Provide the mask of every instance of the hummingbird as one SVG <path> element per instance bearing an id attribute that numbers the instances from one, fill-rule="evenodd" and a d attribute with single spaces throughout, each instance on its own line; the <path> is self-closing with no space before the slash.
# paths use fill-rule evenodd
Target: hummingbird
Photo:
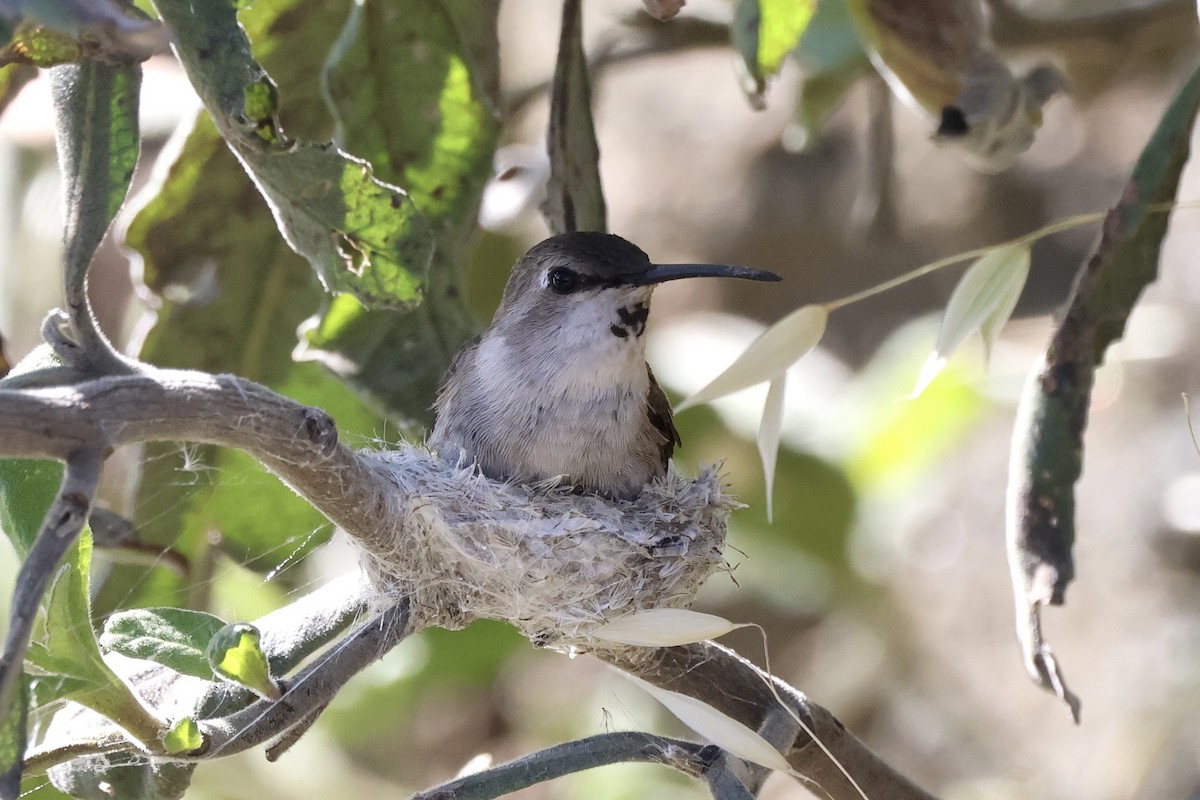
<path id="1" fill-rule="evenodd" d="M 653 289 L 662 282 L 691 277 L 727 277 L 766 281 L 781 279 L 772 272 L 721 264 L 653 264 L 643 250 L 617 235 L 595 232 L 573 232 L 551 237 L 534 246 L 515 263 L 490 327 L 461 347 L 445 375 L 435 405 L 436 421 L 428 443 L 443 461 L 474 465 L 488 478 L 524 482 L 563 477 L 578 488 L 616 499 L 633 499 L 650 480 L 663 475 L 679 439 L 669 401 L 646 361 L 643 338 Z"/>

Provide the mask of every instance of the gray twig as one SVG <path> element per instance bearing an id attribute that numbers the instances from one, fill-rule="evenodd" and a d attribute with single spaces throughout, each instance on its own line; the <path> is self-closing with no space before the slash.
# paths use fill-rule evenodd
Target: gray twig
<path id="1" fill-rule="evenodd" d="M 76 540 L 87 520 L 101 471 L 102 453 L 98 448 L 74 450 L 66 459 L 66 467 L 57 496 L 46 513 L 40 531 L 19 571 L 10 609 L 8 631 L 0 658 L 0 720 L 9 717 L 20 694 L 18 690 L 23 672 L 23 662 L 40 602 L 63 556 Z"/>
<path id="2" fill-rule="evenodd" d="M 56 114 L 56 141 L 64 188 L 64 227 L 63 278 L 66 312 L 53 312 L 42 327 L 48 341 L 68 364 L 94 374 L 119 374 L 133 371 L 136 364 L 118 353 L 100 330 L 87 293 L 87 275 L 91 261 L 127 191 L 137 158 L 139 144 L 137 118 L 141 70 L 138 64 L 105 64 L 85 59 L 80 62 L 58 66 L 50 71 Z"/>
<path id="3" fill-rule="evenodd" d="M 304 724 L 328 704 L 349 679 L 390 650 L 412 632 L 408 603 L 401 602 L 387 608 L 379 615 L 352 632 L 333 649 L 302 671 L 294 680 L 288 681 L 286 691 L 278 701 L 262 700 L 222 718 L 203 721 L 199 725 L 205 737 L 205 749 L 195 757 L 199 760 L 234 754 L 287 734 L 292 727 Z"/>
<path id="4" fill-rule="evenodd" d="M 553 746 L 510 762 L 457 779 L 414 795 L 412 800 L 488 800 L 546 781 L 585 770 L 618 763 L 637 762 L 663 764 L 693 776 L 704 775 L 720 751 L 713 747 L 634 731 L 602 734 Z M 720 783 L 724 787 L 728 780 L 722 776 Z"/>

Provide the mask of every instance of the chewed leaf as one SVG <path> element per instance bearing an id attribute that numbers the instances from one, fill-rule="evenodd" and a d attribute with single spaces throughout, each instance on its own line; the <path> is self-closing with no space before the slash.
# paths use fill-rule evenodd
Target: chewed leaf
<path id="1" fill-rule="evenodd" d="M 757 444 L 764 471 L 766 495 L 766 506 L 768 523 L 773 520 L 773 488 L 782 424 L 784 405 L 786 373 L 782 373 L 770 382 L 769 388 L 758 433 Z"/>
<path id="2" fill-rule="evenodd" d="M 1026 244 L 998 247 L 973 263 L 960 280 L 949 300 L 937 341 L 936 352 L 941 357 L 948 356 L 970 334 L 985 327 L 992 338 L 988 342 L 989 348 L 997 331 L 1011 315 L 1028 275 L 1030 264 L 1030 247 Z"/>
<path id="3" fill-rule="evenodd" d="M 628 645 L 652 647 L 666 647 L 682 645 L 719 637 L 741 626 L 719 616 L 684 609 L 666 608 L 656 608 L 632 612 L 597 628 L 591 635 L 595 638 Z"/>
<path id="4" fill-rule="evenodd" d="M 790 772 L 791 768 L 784 756 L 755 731 L 703 702 L 692 697 L 657 687 L 637 677 L 624 673 L 627 677 L 650 694 L 695 732 L 727 751 L 743 759 L 776 770 Z"/>
<path id="5" fill-rule="evenodd" d="M 824 334 L 828 316 L 827 308 L 819 305 L 806 305 L 793 312 L 762 333 L 732 365 L 706 386 L 680 404 L 678 410 L 700 405 L 762 382 L 772 380 L 815 347 Z"/>

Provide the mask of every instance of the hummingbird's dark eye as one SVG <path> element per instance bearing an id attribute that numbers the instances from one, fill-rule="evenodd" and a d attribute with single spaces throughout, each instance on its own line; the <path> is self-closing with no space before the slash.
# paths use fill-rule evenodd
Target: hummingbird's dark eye
<path id="1" fill-rule="evenodd" d="M 580 288 L 581 283 L 579 275 L 575 272 L 565 267 L 558 267 L 551 270 L 548 275 L 548 285 L 555 292 L 559 294 L 568 294 L 573 292 Z"/>

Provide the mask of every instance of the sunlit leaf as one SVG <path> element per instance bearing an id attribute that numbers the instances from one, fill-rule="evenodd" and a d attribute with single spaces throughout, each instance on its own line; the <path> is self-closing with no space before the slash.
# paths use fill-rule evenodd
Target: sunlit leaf
<path id="1" fill-rule="evenodd" d="M 971 333 L 987 326 L 992 339 L 984 338 L 989 347 L 998 329 L 1011 315 L 1028 275 L 1031 255 L 1029 245 L 1021 244 L 997 248 L 974 262 L 959 281 L 949 300 L 937 341 L 936 349 L 939 355 L 947 356 Z"/>
<path id="2" fill-rule="evenodd" d="M 948 302 L 936 343 L 935 351 L 922 369 L 914 395 L 919 395 L 940 371 L 949 355 L 972 333 L 979 331 L 983 332 L 985 348 L 989 352 L 1000 329 L 1011 316 L 1028 276 L 1031 256 L 1029 244 L 1018 244 L 996 248 L 974 262 L 957 284 Z"/>
<path id="3" fill-rule="evenodd" d="M 393 420 L 415 429 L 432 424 L 431 400 L 456 350 L 477 328 L 467 308 L 462 269 L 480 198 L 488 178 L 500 126 L 496 110 L 499 65 L 496 38 L 497 4 L 462 0 L 418 0 L 402 5 L 382 0 L 363 0 L 349 16 L 323 70 L 326 99 L 337 123 L 337 141 L 343 148 L 369 160 L 380 178 L 404 187 L 433 229 L 435 247 L 422 306 L 405 315 L 366 308 L 351 297 L 334 297 L 305 328 L 295 357 L 322 363 Z"/>
<path id="4" fill-rule="evenodd" d="M 276 86 L 250 54 L 249 42 L 238 21 L 234 4 L 224 3 L 191 4 L 185 0 L 159 0 L 158 9 L 173 30 L 176 53 L 226 141 L 255 181 L 290 246 L 306 258 L 331 291 L 350 292 L 367 304 L 388 307 L 408 307 L 418 302 L 434 247 L 431 227 L 403 190 L 377 179 L 368 163 L 327 145 L 289 138 L 279 124 Z"/>
<path id="5" fill-rule="evenodd" d="M 756 384 L 771 380 L 780 374 L 815 347 L 824 334 L 828 316 L 826 308 L 818 305 L 806 305 L 791 313 L 760 335 L 732 365 L 706 386 L 681 403 L 679 410 L 703 404 Z"/>
<path id="6" fill-rule="evenodd" d="M 698 734 L 731 753 L 748 761 L 776 770 L 790 772 L 791 768 L 784 756 L 762 737 L 750 728 L 698 699 L 683 694 L 660 688 L 627 673 L 622 673 L 665 706 L 684 723 Z"/>
<path id="7" fill-rule="evenodd" d="M 765 480 L 767 521 L 773 521 L 773 488 L 782 427 L 785 393 L 786 373 L 782 373 L 770 381 L 767 396 L 757 438 L 757 446 L 763 465 Z"/>
<path id="8" fill-rule="evenodd" d="M 155 365 L 242 375 L 301 402 L 325 409 L 337 422 L 341 439 L 352 442 L 394 435 L 397 430 L 319 364 L 292 362 L 298 326 L 319 308 L 324 295 L 309 266 L 282 241 L 270 212 L 206 114 L 201 114 L 189 133 L 159 161 L 171 168 L 159 172 L 126 232 L 126 244 L 140 252 L 144 290 L 154 295 L 157 312 L 138 356 Z M 219 548 L 236 561 L 262 572 L 292 563 L 326 541 L 332 529 L 321 514 L 242 452 L 212 447 L 149 443 L 133 517 L 141 542 L 157 548 L 171 547 L 194 565 L 203 564 L 213 546 L 208 534 L 220 531 Z M 239 17 L 255 44 L 255 54 L 280 83 L 287 129 L 306 136 L 328 135 L 331 123 L 309 55 L 344 21 L 350 3 L 321 0 L 265 0 L 243 10 Z M 119 564 L 108 575 L 95 601 L 101 614 L 117 608 L 172 603 L 196 575 L 180 577 L 167 571 Z M 429 395 L 413 396 L 409 407 L 424 411 L 429 405 Z M 366 380 L 384 367 L 364 368 L 359 376 Z M 428 372 L 445 369 L 439 361 Z"/>
<path id="9" fill-rule="evenodd" d="M 828 117 L 841 102 L 847 91 L 859 78 L 870 71 L 870 62 L 843 0 L 821 0 L 794 53 L 802 69 L 793 119 L 783 136 L 783 145 L 792 151 L 802 151 L 818 138 Z"/>
<path id="10" fill-rule="evenodd" d="M 735 49 L 740 57 L 739 61 L 740 71 L 744 77 L 744 88 L 754 107 L 763 107 L 763 96 L 769 79 L 779 71 L 785 58 L 797 45 L 813 14 L 815 3 L 811 0 L 738 0 L 731 29 Z"/>
<path id="11" fill-rule="evenodd" d="M 230 681 L 246 688 L 267 699 L 278 699 L 281 695 L 279 687 L 271 676 L 267 659 L 260 645 L 261 635 L 255 626 L 244 623 L 234 623 L 224 627 L 213 636 L 207 648 L 207 656 L 213 672 Z"/>
<path id="12" fill-rule="evenodd" d="M 593 638 L 634 646 L 661 647 L 677 646 L 719 637 L 741 626 L 715 615 L 683 609 L 671 608 L 655 608 L 632 612 L 605 624 L 591 632 Z"/>
<path id="13" fill-rule="evenodd" d="M 163 740 L 163 746 L 167 753 L 176 755 L 198 751 L 203 745 L 203 736 L 195 719 L 191 717 L 184 717 L 172 724 Z"/>

